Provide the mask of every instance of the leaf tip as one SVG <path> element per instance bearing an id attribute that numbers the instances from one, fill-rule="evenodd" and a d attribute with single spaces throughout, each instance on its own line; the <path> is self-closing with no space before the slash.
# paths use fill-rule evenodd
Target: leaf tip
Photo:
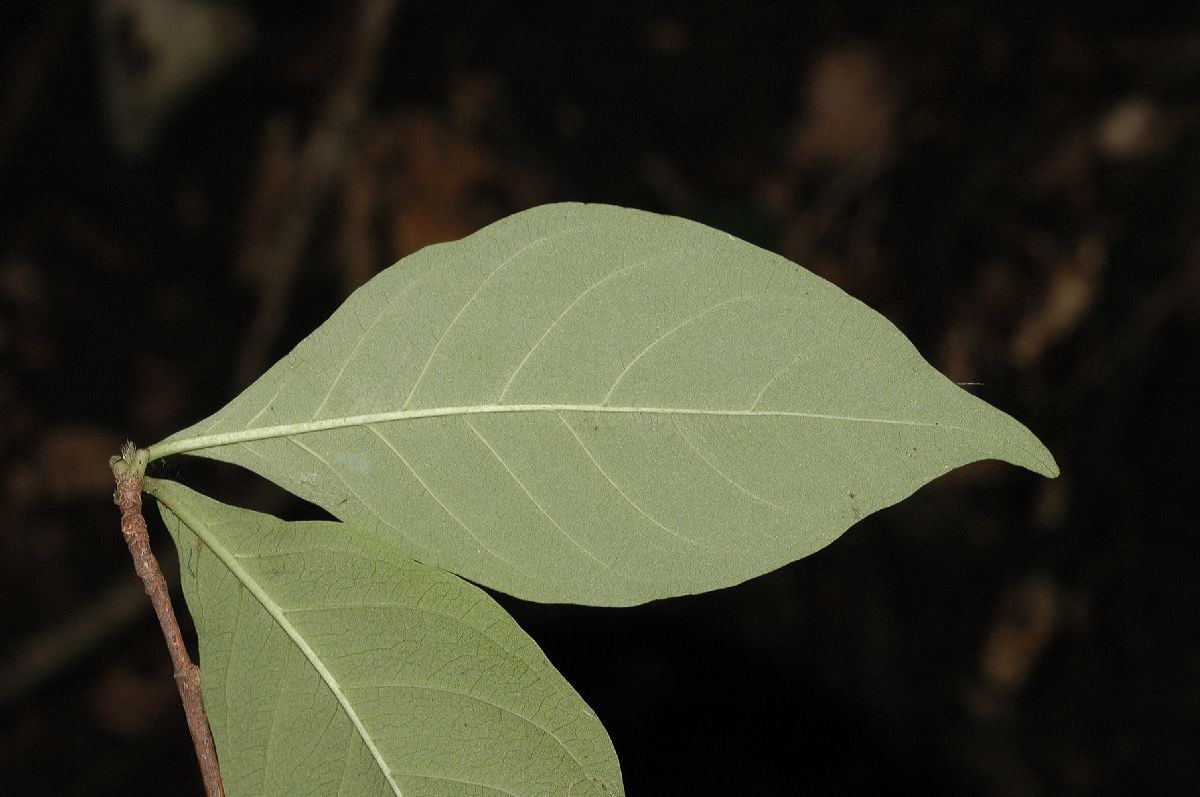
<path id="1" fill-rule="evenodd" d="M 1028 444 L 1019 460 L 1012 462 L 1041 476 L 1052 479 L 1057 478 L 1061 473 L 1060 468 L 1054 456 L 1044 444 L 1031 432 L 1026 429 Z"/>
<path id="2" fill-rule="evenodd" d="M 1061 472 L 1060 468 L 1054 457 L 1049 451 L 1044 449 L 1045 458 L 1042 469 L 1037 472 L 1046 477 L 1052 479 L 1057 478 Z"/>

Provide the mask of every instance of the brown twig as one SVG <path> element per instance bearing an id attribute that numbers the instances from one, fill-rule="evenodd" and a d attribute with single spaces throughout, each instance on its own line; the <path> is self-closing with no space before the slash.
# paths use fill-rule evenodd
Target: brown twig
<path id="1" fill-rule="evenodd" d="M 157 561 L 150 548 L 147 527 L 141 511 L 143 479 L 148 453 L 127 442 L 120 457 L 115 457 L 110 461 L 116 484 L 116 499 L 121 511 L 121 529 L 134 562 L 135 569 L 142 581 L 158 618 L 174 667 L 174 675 L 186 714 L 205 788 L 208 797 L 224 797 L 215 747 L 203 706 L 200 688 L 200 669 L 190 660 L 171 604 L 167 584 Z"/>

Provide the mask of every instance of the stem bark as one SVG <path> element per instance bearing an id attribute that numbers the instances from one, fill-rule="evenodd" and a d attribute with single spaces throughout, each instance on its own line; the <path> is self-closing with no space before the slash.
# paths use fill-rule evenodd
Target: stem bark
<path id="1" fill-rule="evenodd" d="M 142 487 L 148 452 L 129 443 L 122 450 L 122 455 L 110 461 L 116 484 L 116 500 L 121 512 L 121 530 L 133 559 L 135 569 L 142 582 L 156 614 L 174 666 L 174 676 L 184 707 L 207 797 L 224 797 L 215 746 L 204 709 L 200 689 L 200 669 L 190 660 L 172 606 L 166 581 L 150 547 L 146 523 L 142 514 Z"/>

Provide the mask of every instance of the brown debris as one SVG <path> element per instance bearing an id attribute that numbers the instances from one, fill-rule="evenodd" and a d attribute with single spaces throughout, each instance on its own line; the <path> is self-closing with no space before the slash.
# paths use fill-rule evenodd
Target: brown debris
<path id="1" fill-rule="evenodd" d="M 1148 159 L 1164 153 L 1174 141 L 1173 125 L 1161 107 L 1148 98 L 1136 96 L 1125 99 L 1113 106 L 1097 123 L 1094 133 L 1095 144 L 1100 154 L 1114 161 L 1134 161 Z"/>
<path id="2" fill-rule="evenodd" d="M 1010 585 L 1001 596 L 990 631 L 985 641 L 980 660 L 980 675 L 986 687 L 1001 696 L 1015 695 L 1024 688 L 1032 674 L 1042 652 L 1053 639 L 1058 629 L 1060 614 L 1060 597 L 1058 585 L 1049 575 L 1037 574 Z"/>
<path id="3" fill-rule="evenodd" d="M 790 159 L 794 165 L 802 167 L 856 163 L 871 164 L 882 159 L 892 143 L 894 123 L 898 105 L 896 91 L 887 78 L 886 68 L 873 48 L 858 43 L 829 49 L 810 71 L 804 90 L 805 116 L 792 141 Z"/>
<path id="4" fill-rule="evenodd" d="M 536 204 L 546 193 L 546 180 L 531 166 L 504 161 L 485 146 L 477 135 L 430 111 L 410 110 L 379 119 L 372 127 L 361 167 L 378 182 L 391 252 L 398 258 L 428 245 L 461 238 L 497 219 L 505 211 L 486 195 L 487 187 L 501 188 L 512 203 L 520 207 Z"/>
<path id="5" fill-rule="evenodd" d="M 1018 368 L 1027 368 L 1037 363 L 1047 350 L 1072 332 L 1085 318 L 1099 287 L 1107 256 L 1107 248 L 1103 239 L 1096 235 L 1089 235 L 1079 241 L 1071 254 L 1056 263 L 1054 273 L 1040 303 L 1022 319 L 1011 341 L 1011 359 Z"/>
<path id="6" fill-rule="evenodd" d="M 118 151 L 131 158 L 144 155 L 168 115 L 187 94 L 225 68 L 251 45 L 255 33 L 249 16 L 238 4 L 192 0 L 104 0 L 95 4 L 97 51 L 111 136 Z"/>

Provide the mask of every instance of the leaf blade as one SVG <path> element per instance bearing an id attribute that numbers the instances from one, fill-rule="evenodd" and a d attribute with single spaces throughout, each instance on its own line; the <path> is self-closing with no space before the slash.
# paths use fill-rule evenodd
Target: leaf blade
<path id="1" fill-rule="evenodd" d="M 190 452 L 246 466 L 422 560 L 528 599 L 620 605 L 733 584 L 820 549 L 861 517 L 901 499 L 940 473 L 979 458 L 999 458 L 1049 476 L 1058 473 L 1052 457 L 1026 428 L 955 386 L 929 366 L 891 323 L 831 285 L 783 259 L 693 222 L 603 206 L 554 205 L 519 214 L 455 243 L 423 250 L 379 275 L 254 385 L 211 418 L 151 448 L 151 456 Z M 736 513 L 688 484 L 690 479 L 723 497 Z"/>
<path id="2" fill-rule="evenodd" d="M 486 594 L 451 575 L 405 559 L 368 536 L 337 523 L 290 523 L 218 503 L 170 481 L 146 480 L 180 552 L 185 593 L 197 624 L 204 675 L 202 686 L 229 793 L 455 795 L 476 787 L 512 795 L 561 794 L 576 780 L 575 794 L 621 793 L 620 774 L 611 744 L 598 720 L 533 643 Z"/>

